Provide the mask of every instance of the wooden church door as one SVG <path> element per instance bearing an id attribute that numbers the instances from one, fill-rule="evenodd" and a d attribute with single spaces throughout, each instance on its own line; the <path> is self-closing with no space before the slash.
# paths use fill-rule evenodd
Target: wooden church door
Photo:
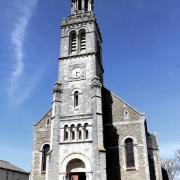
<path id="1" fill-rule="evenodd" d="M 72 175 L 71 178 L 71 180 L 79 180 L 79 176 L 77 175 Z"/>
<path id="2" fill-rule="evenodd" d="M 76 174 L 71 174 L 70 179 L 71 180 L 86 180 L 86 176 L 85 173 L 78 173 Z"/>

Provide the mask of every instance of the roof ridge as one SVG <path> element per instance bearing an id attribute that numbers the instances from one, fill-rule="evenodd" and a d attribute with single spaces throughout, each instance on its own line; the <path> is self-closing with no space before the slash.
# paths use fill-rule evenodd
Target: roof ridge
<path id="1" fill-rule="evenodd" d="M 51 107 L 48 111 L 48 113 L 47 111 L 43 117 L 42 115 L 42 117 L 38 122 L 33 124 L 33 126 L 37 126 L 48 114 L 52 111 L 52 109 Z"/>
<path id="2" fill-rule="evenodd" d="M 23 173 L 27 173 L 28 175 L 28 172 L 24 170 L 21 168 L 20 168 L 8 161 L 2 160 L 0 160 L 0 168 L 4 169 L 8 169 L 9 170 Z"/>

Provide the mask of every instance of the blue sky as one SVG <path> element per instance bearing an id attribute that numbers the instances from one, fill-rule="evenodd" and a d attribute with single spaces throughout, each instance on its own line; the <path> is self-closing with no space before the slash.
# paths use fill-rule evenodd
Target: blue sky
<path id="1" fill-rule="evenodd" d="M 117 94 L 134 107 L 140 111 L 146 113 L 148 122 L 149 130 L 157 133 L 160 147 L 161 156 L 167 158 L 171 156 L 176 148 L 180 147 L 180 133 L 179 129 L 180 123 L 180 37 L 180 0 L 113 0 L 109 1 L 99 0 L 95 1 L 95 8 L 96 14 L 103 37 L 103 61 L 105 72 L 105 86 Z M 52 92 L 53 85 L 57 79 L 59 48 L 60 44 L 60 26 L 61 18 L 68 16 L 70 13 L 70 3 L 66 0 L 16 0 L 10 1 L 4 0 L 0 0 L 0 97 L 1 101 L 0 106 L 0 112 L 1 116 L 0 125 L 0 140 L 1 144 L 0 153 L 0 159 L 7 160 L 27 170 L 30 170 L 31 161 L 33 130 L 32 125 L 36 122 L 48 111 L 51 106 Z"/>

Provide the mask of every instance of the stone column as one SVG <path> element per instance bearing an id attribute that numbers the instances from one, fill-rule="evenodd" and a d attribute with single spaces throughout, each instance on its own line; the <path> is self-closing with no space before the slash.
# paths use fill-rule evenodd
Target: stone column
<path id="1" fill-rule="evenodd" d="M 93 81 L 92 79 L 92 84 L 91 86 L 93 94 L 92 100 L 93 112 L 93 134 L 94 152 L 94 159 L 96 163 L 95 163 L 93 168 L 94 170 L 93 176 L 93 180 L 106 180 L 106 153 L 104 147 L 103 128 L 102 109 L 102 92 L 101 94 L 102 89 L 102 85 L 100 81 L 100 78 L 96 77 L 94 77 Z"/>
<path id="2" fill-rule="evenodd" d="M 60 119 L 61 107 L 62 101 L 61 103 L 62 86 L 60 82 L 57 82 L 53 90 L 52 116 L 50 141 L 50 147 L 49 160 L 47 172 L 47 180 L 55 180 L 59 179 L 59 125 Z"/>
<path id="3" fill-rule="evenodd" d="M 93 180 L 92 177 L 92 173 L 88 173 L 90 172 L 86 173 L 86 180 Z"/>

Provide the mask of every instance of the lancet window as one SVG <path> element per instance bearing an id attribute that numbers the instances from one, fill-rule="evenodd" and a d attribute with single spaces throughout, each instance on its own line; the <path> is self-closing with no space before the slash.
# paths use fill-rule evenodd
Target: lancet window
<path id="1" fill-rule="evenodd" d="M 88 0 L 85 0 L 85 11 L 88 11 Z"/>
<path id="2" fill-rule="evenodd" d="M 75 136 L 76 132 L 74 131 L 76 131 L 75 126 L 76 125 L 71 125 L 71 140 L 75 140 Z"/>
<path id="3" fill-rule="evenodd" d="M 50 145 L 49 144 L 45 144 L 43 147 L 42 152 L 42 173 L 45 173 L 46 171 L 47 166 L 46 168 L 47 165 L 47 156 L 50 149 Z"/>
<path id="4" fill-rule="evenodd" d="M 77 91 L 75 91 L 74 96 L 74 106 L 75 108 L 79 106 L 79 92 Z"/>
<path id="5" fill-rule="evenodd" d="M 86 49 L 86 34 L 85 30 L 81 30 L 79 34 L 80 38 L 80 51 L 82 51 Z"/>
<path id="6" fill-rule="evenodd" d="M 82 133 L 81 124 L 78 124 L 77 129 L 78 140 L 82 140 Z"/>
<path id="7" fill-rule="evenodd" d="M 76 31 L 72 31 L 70 34 L 70 53 L 75 53 L 77 49 L 77 36 Z"/>
<path id="8" fill-rule="evenodd" d="M 125 145 L 126 159 L 126 166 L 127 168 L 131 168 L 135 166 L 134 156 L 134 152 L 133 141 L 131 138 L 129 138 L 125 140 Z"/>
<path id="9" fill-rule="evenodd" d="M 126 109 L 124 112 L 124 119 L 128 120 L 129 118 L 129 113 Z"/>
<path id="10" fill-rule="evenodd" d="M 68 125 L 65 125 L 64 128 L 64 141 L 67 141 L 69 137 L 69 130 Z"/>
<path id="11" fill-rule="evenodd" d="M 82 10 L 82 0 L 78 0 L 78 10 Z"/>
<path id="12" fill-rule="evenodd" d="M 88 125 L 87 122 L 84 126 L 84 133 L 85 139 L 89 139 L 89 134 Z"/>

